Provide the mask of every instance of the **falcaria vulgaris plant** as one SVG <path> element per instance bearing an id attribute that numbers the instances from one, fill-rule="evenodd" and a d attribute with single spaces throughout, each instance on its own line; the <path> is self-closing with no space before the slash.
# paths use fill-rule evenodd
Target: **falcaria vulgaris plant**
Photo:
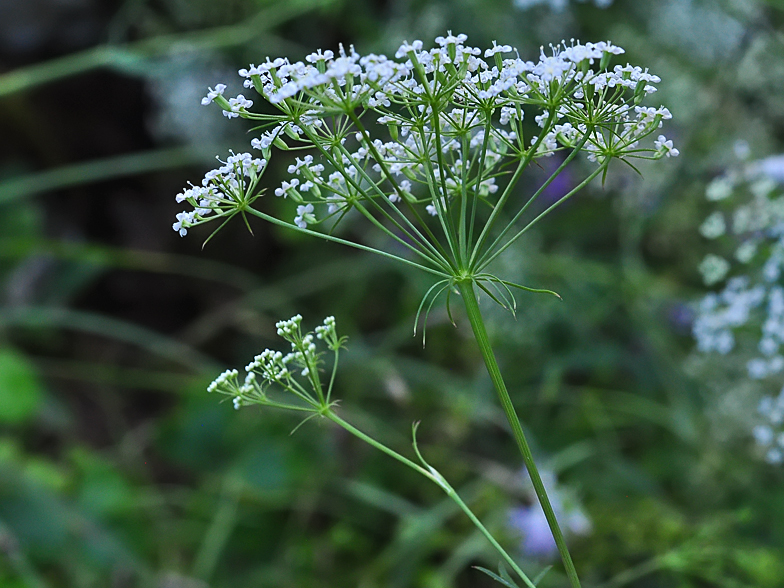
<path id="1" fill-rule="evenodd" d="M 209 91 L 202 104 L 216 103 L 228 118 L 241 117 L 259 123 L 251 145 L 261 155 L 231 154 L 222 166 L 207 173 L 199 186 L 192 185 L 176 197 L 193 208 L 179 214 L 173 228 L 182 235 L 199 225 L 218 220 L 222 228 L 233 216 L 254 216 L 291 229 L 394 259 L 433 276 L 434 282 L 423 299 L 414 322 L 415 331 L 441 293 L 459 293 L 482 356 L 552 532 L 571 586 L 579 587 L 579 579 L 496 360 L 478 304 L 478 293 L 513 311 L 515 305 L 513 289 L 537 291 L 488 272 L 490 264 L 533 225 L 596 178 L 607 174 L 611 160 L 654 159 L 678 155 L 671 142 L 657 131 L 671 115 L 666 108 L 642 105 L 660 78 L 637 66 L 610 64 L 624 50 L 608 42 L 561 44 L 542 51 L 537 62 L 523 60 L 511 46 L 495 44 L 484 51 L 465 44 L 467 36 L 449 34 L 427 50 L 421 41 L 401 44 L 393 59 L 375 54 L 361 56 L 353 48 L 312 52 L 303 63 L 279 58 L 238 71 L 248 91 L 257 93 L 274 114 L 253 112 L 253 102 L 243 95 L 227 98 L 222 83 Z M 330 317 L 313 333 L 302 333 L 300 316 L 278 323 L 278 333 L 292 346 L 289 354 L 266 350 L 249 363 L 243 380 L 236 371 L 225 372 L 209 388 L 232 397 L 236 407 L 259 404 L 325 417 L 438 484 L 470 517 L 527 587 L 535 585 L 487 531 L 442 476 L 423 459 L 414 443 L 418 464 L 384 446 L 338 416 L 332 397 L 338 354 L 343 344 Z M 298 153 L 288 170 L 290 178 L 270 192 L 297 203 L 295 219 L 280 219 L 255 206 L 262 195 L 261 179 L 275 148 Z M 581 151 L 596 166 L 574 187 L 534 215 L 526 215 L 532 205 Z M 339 238 L 333 230 L 350 211 L 358 213 L 388 237 L 389 250 Z M 522 198 L 517 185 L 528 165 L 561 152 L 559 165 L 534 193 Z M 327 384 L 322 382 L 322 344 L 334 354 L 333 368 Z M 502 568 L 498 574 L 484 571 L 506 586 L 517 585 Z"/>

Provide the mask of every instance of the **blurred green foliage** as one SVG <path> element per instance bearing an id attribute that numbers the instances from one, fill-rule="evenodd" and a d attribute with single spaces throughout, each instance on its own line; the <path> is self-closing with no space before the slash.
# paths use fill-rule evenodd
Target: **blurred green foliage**
<path id="1" fill-rule="evenodd" d="M 689 328 L 691 302 L 704 293 L 696 268 L 708 246 L 696 230 L 707 212 L 704 185 L 734 161 L 734 142 L 745 140 L 755 158 L 783 151 L 784 17 L 780 3 L 745 0 L 668 0 L 652 3 L 617 0 L 606 10 L 587 2 L 541 4 L 524 10 L 509 0 L 231 0 L 129 0 L 72 2 L 7 0 L 0 21 L 0 229 L 0 585 L 11 587 L 408 587 L 439 588 L 494 585 L 471 566 L 497 567 L 490 548 L 439 490 L 325 423 L 312 422 L 290 435 L 297 422 L 275 412 L 238 411 L 206 394 L 205 385 L 225 366 L 237 367 L 266 346 L 276 346 L 274 322 L 300 311 L 310 326 L 331 313 L 351 340 L 338 376 L 337 396 L 352 421 L 408 455 L 410 422 L 421 419 L 420 446 L 478 514 L 513 550 L 518 539 L 507 523 L 509 509 L 528 501 L 518 459 L 466 323 L 460 315 L 454 329 L 442 307 L 431 313 L 426 349 L 411 334 L 413 318 L 429 279 L 379 260 L 254 223 L 255 237 L 238 230 L 222 232 L 205 248 L 172 232 L 176 191 L 210 165 L 213 156 L 247 143 L 197 104 L 206 86 L 233 78 L 233 70 L 281 53 L 299 58 L 316 48 L 354 42 L 365 51 L 390 51 L 403 39 L 431 38 L 451 28 L 479 47 L 497 38 L 533 58 L 540 45 L 566 38 L 610 39 L 663 78 L 657 97 L 673 112 L 681 158 L 642 169 L 644 178 L 619 168 L 566 206 L 499 260 L 513 280 L 558 291 L 565 301 L 520 295 L 516 320 L 495 307 L 485 309 L 505 375 L 540 460 L 579 500 L 592 526 L 590 534 L 572 539 L 574 558 L 586 586 L 657 588 L 784 587 L 784 476 L 756 458 L 743 410 L 717 417 L 716 407 L 743 385 L 719 358 L 695 358 Z M 281 154 L 267 176 L 271 187 L 283 176 L 288 161 Z M 549 563 L 519 556 L 533 576 Z M 546 574 L 541 586 L 563 586 L 557 569 Z M 359 222 L 349 228 L 361 241 L 375 238 Z"/>

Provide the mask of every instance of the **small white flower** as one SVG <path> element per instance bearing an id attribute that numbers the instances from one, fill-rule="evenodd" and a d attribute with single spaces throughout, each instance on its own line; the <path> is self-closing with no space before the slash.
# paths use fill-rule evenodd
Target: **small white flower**
<path id="1" fill-rule="evenodd" d="M 306 60 L 310 63 L 326 62 L 334 58 L 334 53 L 330 50 L 326 50 L 323 54 L 320 48 L 317 52 L 312 53 L 306 56 Z"/>
<path id="2" fill-rule="evenodd" d="M 303 229 L 307 228 L 308 224 L 316 222 L 315 216 L 312 214 L 314 211 L 314 207 L 311 203 L 304 205 L 299 205 L 297 208 L 297 215 L 294 220 L 295 224 L 300 228 Z"/>
<path id="3" fill-rule="evenodd" d="M 181 212 L 176 215 L 177 221 L 173 224 L 172 228 L 177 232 L 183 237 L 187 234 L 187 229 L 190 225 L 192 220 L 192 213 Z"/>
<path id="4" fill-rule="evenodd" d="M 729 271 L 731 265 L 725 259 L 713 254 L 708 254 L 699 265 L 699 270 L 703 277 L 704 283 L 709 286 L 713 285 L 723 280 Z"/>
<path id="5" fill-rule="evenodd" d="M 492 41 L 493 47 L 488 49 L 484 53 L 484 57 L 491 57 L 498 53 L 508 53 L 514 50 L 510 45 L 497 45 L 495 40 Z"/>
<path id="6" fill-rule="evenodd" d="M 210 87 L 206 97 L 203 98 L 201 102 L 202 105 L 207 105 L 213 102 L 218 96 L 222 96 L 227 86 L 224 84 L 217 84 L 214 90 Z"/>
<path id="7" fill-rule="evenodd" d="M 400 46 L 395 55 L 396 58 L 401 58 L 407 56 L 408 53 L 412 51 L 416 52 L 422 50 L 423 44 L 421 40 L 416 40 L 410 44 L 407 42 L 405 42 Z"/>
<path id="8" fill-rule="evenodd" d="M 296 190 L 297 186 L 299 186 L 300 182 L 298 178 L 293 178 L 289 181 L 284 181 L 279 188 L 276 188 L 274 192 L 276 196 L 285 198 L 291 190 Z"/>
<path id="9" fill-rule="evenodd" d="M 249 108 L 253 105 L 252 101 L 247 99 L 241 94 L 236 97 L 229 99 L 230 111 L 224 110 L 223 114 L 229 118 L 233 118 L 238 117 L 240 112 Z"/>
<path id="10" fill-rule="evenodd" d="M 664 135 L 659 135 L 658 139 L 654 142 L 654 146 L 657 151 L 669 157 L 675 157 L 679 155 L 679 150 L 674 148 L 672 140 L 667 140 Z"/>
<path id="11" fill-rule="evenodd" d="M 715 239 L 725 234 L 726 230 L 726 224 L 723 216 L 721 212 L 715 211 L 705 219 L 699 229 L 700 233 L 707 239 Z"/>

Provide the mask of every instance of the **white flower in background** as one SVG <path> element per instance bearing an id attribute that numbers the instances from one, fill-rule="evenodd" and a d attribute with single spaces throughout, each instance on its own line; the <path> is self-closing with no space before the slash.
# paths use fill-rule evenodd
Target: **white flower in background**
<path id="1" fill-rule="evenodd" d="M 763 451 L 765 461 L 773 465 L 778 465 L 784 463 L 784 387 L 776 397 L 768 396 L 762 399 L 757 410 L 764 421 L 753 428 L 753 436 L 758 446 Z"/>
<path id="2" fill-rule="evenodd" d="M 726 233 L 726 225 L 723 214 L 718 211 L 714 211 L 703 223 L 699 229 L 700 233 L 707 239 L 715 239 Z"/>
<path id="3" fill-rule="evenodd" d="M 151 131 L 162 139 L 173 139 L 179 143 L 186 142 L 198 152 L 203 153 L 207 162 L 213 158 L 216 145 L 229 144 L 234 138 L 241 140 L 244 134 L 239 127 L 225 124 L 225 114 L 221 117 L 215 108 L 204 108 L 199 105 L 205 94 L 204 88 L 218 77 L 225 77 L 230 73 L 216 58 L 207 53 L 183 47 L 157 59 L 151 61 L 151 67 L 145 71 L 147 89 L 155 106 L 151 111 L 148 123 Z M 226 88 L 221 85 L 214 90 L 225 92 Z"/>
<path id="4" fill-rule="evenodd" d="M 698 267 L 707 286 L 718 284 L 730 275 L 721 291 L 706 295 L 698 306 L 693 328 L 698 350 L 705 353 L 734 354 L 746 368 L 746 375 L 762 389 L 772 384 L 779 386 L 784 370 L 784 288 L 782 284 L 782 270 L 784 266 L 784 190 L 780 184 L 784 181 L 784 156 L 774 156 L 754 161 L 743 161 L 739 168 L 711 182 L 706 191 L 706 199 L 721 209 L 710 213 L 700 227 L 700 233 L 720 250 L 720 254 L 709 253 Z M 765 461 L 772 464 L 784 463 L 784 390 L 776 397 L 765 397 L 758 407 L 763 421 L 753 429 L 752 435 L 764 452 Z"/>
<path id="5" fill-rule="evenodd" d="M 513 0 L 513 4 L 517 9 L 524 10 L 528 10 L 537 6 L 547 6 L 552 12 L 562 12 L 569 6 L 569 0 Z M 599 8 L 605 9 L 612 5 L 613 0 L 593 0 L 593 4 Z M 576 0 L 581 3 L 585 3 L 587 0 Z"/>
<path id="6" fill-rule="evenodd" d="M 707 254 L 699 266 L 699 270 L 706 285 L 711 286 L 723 280 L 729 272 L 730 266 L 729 262 L 723 258 L 714 254 Z"/>
<path id="7" fill-rule="evenodd" d="M 709 184 L 706 190 L 706 198 L 710 201 L 717 201 L 725 199 L 732 195 L 735 183 L 733 177 L 718 177 Z"/>
<path id="8" fill-rule="evenodd" d="M 728 174 L 711 182 L 706 191 L 706 198 L 727 207 L 731 222 L 727 223 L 723 211 L 713 211 L 699 228 L 704 237 L 730 246 L 732 255 L 725 257 L 709 252 L 698 267 L 707 286 L 718 284 L 732 273 L 731 258 L 743 264 L 742 275 L 733 277 L 720 293 L 707 295 L 699 306 L 693 329 L 700 350 L 727 353 L 735 347 L 734 330 L 751 326 L 758 330 L 756 349 L 761 356 L 751 356 L 747 364 L 749 376 L 754 379 L 762 379 L 780 372 L 778 349 L 784 341 L 784 291 L 778 283 L 784 263 L 784 193 L 766 173 L 772 169 L 771 162 L 780 161 L 784 164 L 784 158 L 769 158 L 746 164 L 741 173 Z M 758 255 L 763 250 L 767 256 Z"/>
<path id="9" fill-rule="evenodd" d="M 749 166 L 749 173 L 759 176 L 766 177 L 778 183 L 784 183 L 784 154 L 772 156 L 753 162 Z"/>

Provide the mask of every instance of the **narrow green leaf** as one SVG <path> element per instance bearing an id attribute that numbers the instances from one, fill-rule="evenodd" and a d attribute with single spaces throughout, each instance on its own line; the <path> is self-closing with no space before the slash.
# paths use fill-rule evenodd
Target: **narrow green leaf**
<path id="1" fill-rule="evenodd" d="M 512 582 L 511 583 L 500 576 L 489 570 L 485 568 L 478 566 L 473 566 L 473 568 L 487 575 L 501 584 L 509 588 L 520 588 Z"/>
<path id="2" fill-rule="evenodd" d="M 507 571 L 505 567 L 502 562 L 499 562 L 499 574 L 505 581 L 514 586 L 517 586 Z"/>
<path id="3" fill-rule="evenodd" d="M 552 568 L 554 566 L 550 565 L 546 567 L 534 578 L 533 583 L 536 585 L 540 584 L 539 583 L 544 577 Z"/>

